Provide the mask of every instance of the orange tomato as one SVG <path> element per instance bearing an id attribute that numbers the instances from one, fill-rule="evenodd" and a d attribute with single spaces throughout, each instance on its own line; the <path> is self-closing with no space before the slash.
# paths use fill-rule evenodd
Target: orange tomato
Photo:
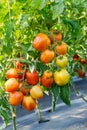
<path id="1" fill-rule="evenodd" d="M 84 72 L 81 68 L 80 71 L 79 69 L 77 73 L 80 78 L 84 78 L 85 76 L 85 70 Z"/>
<path id="2" fill-rule="evenodd" d="M 59 55 L 63 55 L 66 54 L 67 50 L 67 47 L 66 43 L 62 42 L 59 46 L 58 44 L 55 49 L 56 49 L 56 53 Z"/>
<path id="3" fill-rule="evenodd" d="M 54 81 L 53 77 L 52 72 L 45 71 L 41 77 L 40 82 L 45 88 L 47 88 L 51 87 Z"/>
<path id="4" fill-rule="evenodd" d="M 45 64 L 51 62 L 54 57 L 54 51 L 52 50 L 46 49 L 46 50 L 42 52 L 40 58 L 41 62 L 43 62 Z"/>
<path id="5" fill-rule="evenodd" d="M 13 106 L 17 106 L 18 105 L 22 102 L 23 98 L 23 96 L 22 92 L 15 91 L 15 92 L 9 94 L 9 100 L 8 98 L 9 103 Z"/>
<path id="6" fill-rule="evenodd" d="M 18 78 L 18 69 L 16 68 L 10 68 L 6 73 L 6 77 L 7 79 L 12 78 Z"/>
<path id="7" fill-rule="evenodd" d="M 50 40 L 46 34 L 40 33 L 34 38 L 34 40 L 32 44 L 33 47 L 38 51 L 43 51 L 48 48 L 48 47 L 50 44 Z"/>
<path id="8" fill-rule="evenodd" d="M 25 76 L 27 80 L 30 85 L 35 85 L 39 82 L 39 78 L 38 74 L 35 70 L 32 72 L 26 72 L 26 75 Z"/>
<path id="9" fill-rule="evenodd" d="M 24 96 L 23 99 L 22 103 L 22 107 L 26 110 L 30 110 L 30 111 L 35 109 L 36 105 L 36 100 L 34 99 L 30 96 Z"/>
<path id="10" fill-rule="evenodd" d="M 35 99 L 41 99 L 43 97 L 43 93 L 40 87 L 41 86 L 33 86 L 30 90 L 30 95 Z"/>
<path id="11" fill-rule="evenodd" d="M 17 79 L 13 78 L 11 78 L 7 80 L 5 84 L 5 90 L 8 92 L 12 92 L 16 91 L 19 87 L 19 83 L 18 83 Z"/>
<path id="12" fill-rule="evenodd" d="M 54 36 L 57 41 L 61 41 L 62 39 L 62 34 L 60 33 L 54 33 Z"/>

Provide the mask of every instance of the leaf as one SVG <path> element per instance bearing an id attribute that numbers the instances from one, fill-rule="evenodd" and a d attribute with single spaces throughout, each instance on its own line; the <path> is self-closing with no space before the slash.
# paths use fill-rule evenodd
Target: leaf
<path id="1" fill-rule="evenodd" d="M 32 0 L 32 4 L 33 8 L 38 9 L 40 10 L 44 8 L 48 0 L 39 0 L 35 1 L 37 0 Z"/>
<path id="2" fill-rule="evenodd" d="M 56 102 L 59 96 L 59 88 L 56 84 L 52 84 L 54 85 L 50 88 L 50 91 L 52 95 L 52 111 L 55 111 L 56 106 Z"/>
<path id="3" fill-rule="evenodd" d="M 60 88 L 60 97 L 63 101 L 65 104 L 70 105 L 70 89 L 68 85 L 61 87 Z"/>
<path id="4" fill-rule="evenodd" d="M 53 15 L 53 20 L 57 18 L 64 10 L 64 4 L 65 3 L 62 2 L 52 5 L 52 8 L 51 8 Z"/>

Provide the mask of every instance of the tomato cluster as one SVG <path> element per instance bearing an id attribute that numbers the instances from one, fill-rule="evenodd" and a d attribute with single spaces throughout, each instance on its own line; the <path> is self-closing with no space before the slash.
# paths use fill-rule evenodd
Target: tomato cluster
<path id="1" fill-rule="evenodd" d="M 37 85 L 39 81 L 39 77 L 37 72 L 34 69 L 32 72 L 28 72 L 28 71 L 23 69 L 22 66 L 23 68 L 23 64 L 17 61 L 16 63 L 16 67 L 15 68 L 11 68 L 6 72 L 6 76 L 7 80 L 5 83 L 5 90 L 8 94 L 8 99 L 9 103 L 13 106 L 17 106 L 17 105 L 21 104 L 23 108 L 27 110 L 31 110 L 35 109 L 36 105 L 36 100 L 41 99 L 43 96 L 43 92 L 39 85 Z"/>
<path id="2" fill-rule="evenodd" d="M 36 37 L 35 37 L 33 42 L 32 45 L 36 50 L 40 52 L 40 61 L 45 64 L 52 63 L 50 62 L 54 61 L 53 64 L 56 64 L 57 68 L 55 72 L 52 75 L 52 71 L 47 72 L 46 70 L 42 75 L 40 82 L 43 86 L 47 88 L 51 87 L 54 82 L 58 85 L 61 86 L 62 86 L 68 83 L 69 79 L 70 79 L 70 75 L 66 69 L 65 67 L 66 67 L 68 63 L 68 59 L 66 55 L 67 51 L 67 45 L 66 43 L 62 41 L 62 34 L 59 32 L 51 30 L 51 32 L 52 36 L 51 34 L 49 37 L 45 34 L 41 33 L 36 35 Z"/>
<path id="3" fill-rule="evenodd" d="M 87 63 L 86 57 L 82 58 L 76 53 L 73 55 L 73 62 L 76 64 L 73 70 L 74 70 L 74 71 L 77 75 L 78 77 L 83 78 L 84 78 L 86 74 L 85 69 L 84 69 Z"/>

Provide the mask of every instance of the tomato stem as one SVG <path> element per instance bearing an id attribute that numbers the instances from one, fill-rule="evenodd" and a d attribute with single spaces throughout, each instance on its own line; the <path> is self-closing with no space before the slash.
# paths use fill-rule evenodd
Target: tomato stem
<path id="1" fill-rule="evenodd" d="M 15 107 L 11 106 L 12 119 L 13 130 L 17 130 L 16 127 L 16 114 Z"/>
<path id="2" fill-rule="evenodd" d="M 42 116 L 40 110 L 38 103 L 37 102 L 36 108 L 39 120 L 40 122 L 42 120 Z"/>

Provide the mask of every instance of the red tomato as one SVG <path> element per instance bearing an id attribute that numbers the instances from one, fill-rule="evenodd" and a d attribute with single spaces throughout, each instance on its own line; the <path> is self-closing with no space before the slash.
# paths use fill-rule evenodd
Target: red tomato
<path id="1" fill-rule="evenodd" d="M 52 74 L 52 72 L 49 72 L 45 71 L 41 77 L 40 82 L 45 88 L 47 88 L 51 87 L 54 81 Z"/>
<path id="2" fill-rule="evenodd" d="M 76 54 L 74 54 L 73 59 L 73 61 L 77 61 L 79 58 L 80 57 Z"/>
<path id="3" fill-rule="evenodd" d="M 16 65 L 16 69 L 17 67 L 18 69 L 23 67 L 23 64 L 18 61 L 17 60 L 15 67 Z"/>
<path id="4" fill-rule="evenodd" d="M 35 85 L 39 82 L 39 78 L 38 74 L 35 70 L 32 72 L 26 72 L 26 75 L 25 76 L 27 80 L 30 85 Z"/>

